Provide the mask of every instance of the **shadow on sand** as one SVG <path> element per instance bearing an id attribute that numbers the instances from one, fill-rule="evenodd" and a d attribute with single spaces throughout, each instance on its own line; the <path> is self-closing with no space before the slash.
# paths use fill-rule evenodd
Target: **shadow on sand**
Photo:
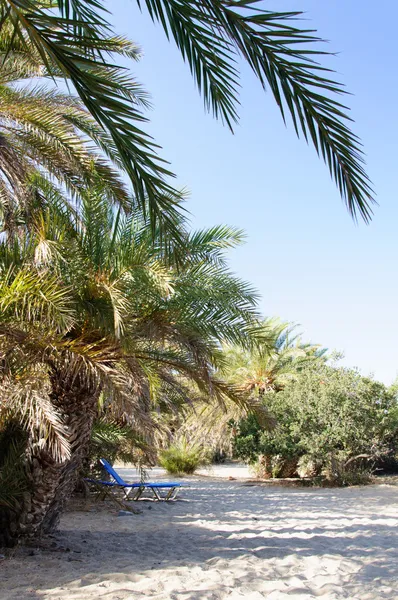
<path id="1" fill-rule="evenodd" d="M 382 594 L 383 598 L 398 598 L 397 573 L 398 549 L 396 528 L 393 522 L 397 518 L 394 488 L 377 494 L 377 487 L 336 490 L 310 490 L 246 487 L 236 482 L 213 482 L 191 481 L 191 487 L 184 491 L 182 501 L 166 504 L 142 503 L 143 514 L 115 519 L 115 531 L 100 527 L 102 521 L 111 517 L 107 512 L 87 513 L 90 526 L 74 530 L 61 529 L 57 537 L 58 543 L 69 550 L 51 556 L 45 574 L 45 589 L 49 590 L 80 580 L 79 586 L 89 585 L 108 579 L 121 578 L 117 596 L 103 592 L 101 598 L 139 598 L 122 585 L 123 576 L 149 577 L 151 571 L 159 569 L 177 571 L 184 567 L 199 567 L 204 571 L 211 569 L 216 565 L 228 571 L 228 565 L 237 559 L 243 559 L 248 565 L 264 561 L 285 561 L 292 557 L 300 561 L 311 558 L 315 570 L 322 559 L 349 561 L 352 567 L 344 594 L 330 596 L 334 598 L 356 598 L 359 589 L 367 590 L 365 586 L 389 583 L 397 592 L 390 596 Z M 213 597 L 208 590 L 197 590 L 169 596 L 184 600 L 206 600 Z M 57 566 L 60 561 L 74 562 L 67 580 L 63 575 L 61 584 Z M 277 573 L 280 580 L 291 580 L 292 574 L 288 568 Z M 39 561 L 45 552 L 40 552 L 35 556 L 25 556 L 24 561 Z M 43 598 L 43 590 L 40 594 L 27 590 L 25 598 Z M 220 582 L 218 598 L 223 598 L 224 583 Z M 245 574 L 239 580 L 239 588 L 245 588 Z M 225 581 L 225 597 L 231 583 Z M 13 568 L 10 560 L 6 568 Z M 296 593 L 302 593 L 301 587 Z"/>

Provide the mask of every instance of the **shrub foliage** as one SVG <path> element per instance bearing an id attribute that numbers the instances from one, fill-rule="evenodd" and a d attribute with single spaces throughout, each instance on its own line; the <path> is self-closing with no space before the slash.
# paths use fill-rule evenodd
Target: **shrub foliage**
<path id="1" fill-rule="evenodd" d="M 159 456 L 161 466 L 166 469 L 168 473 L 175 475 L 189 474 L 193 474 L 199 466 L 207 463 L 208 461 L 206 454 L 199 445 L 190 443 L 185 439 L 181 439 L 162 451 Z"/>
<path id="2" fill-rule="evenodd" d="M 272 463 L 272 474 L 279 477 L 287 461 L 297 461 L 296 474 L 314 476 L 323 474 L 328 479 L 343 484 L 350 483 L 349 474 L 364 469 L 368 472 L 377 464 L 394 457 L 398 438 L 398 414 L 396 398 L 384 385 L 371 379 L 362 377 L 356 370 L 332 367 L 324 364 L 315 364 L 303 371 L 297 380 L 288 384 L 281 392 L 271 392 L 264 397 L 267 407 L 276 418 L 276 427 L 271 431 L 263 430 L 253 415 L 233 425 L 234 438 L 233 443 L 235 455 L 253 464 L 261 457 L 267 457 Z"/>

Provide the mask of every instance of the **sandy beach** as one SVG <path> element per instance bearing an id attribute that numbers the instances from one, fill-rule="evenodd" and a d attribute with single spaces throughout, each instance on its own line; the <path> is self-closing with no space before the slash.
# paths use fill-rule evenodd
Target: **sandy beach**
<path id="1" fill-rule="evenodd" d="M 46 599 L 51 600 L 132 600 L 146 598 L 161 600 L 219 600 L 224 599 L 271 600 L 348 599 L 369 600 L 398 598 L 398 550 L 397 537 L 398 515 L 398 488 L 390 485 L 378 485 L 345 489 L 309 489 L 253 485 L 246 482 L 248 474 L 244 467 L 223 466 L 184 481 L 186 485 L 178 501 L 171 503 L 140 502 L 134 505 L 142 510 L 141 515 L 119 516 L 116 506 L 101 505 L 69 511 L 63 517 L 59 533 L 53 540 L 54 550 L 19 549 L 13 557 L 0 562 L 0 600 Z M 133 470 L 120 469 L 126 478 L 132 478 Z M 153 478 L 165 477 L 160 470 L 155 470 Z"/>

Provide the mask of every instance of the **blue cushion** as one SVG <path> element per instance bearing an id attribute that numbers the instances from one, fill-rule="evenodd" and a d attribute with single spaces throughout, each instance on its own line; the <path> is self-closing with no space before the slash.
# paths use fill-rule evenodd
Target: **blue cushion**
<path id="1" fill-rule="evenodd" d="M 121 477 L 110 464 L 106 459 L 102 458 L 101 457 L 100 461 L 105 470 L 111 475 L 116 482 L 117 483 L 99 481 L 95 482 L 110 486 L 117 485 L 126 488 L 151 487 L 156 488 L 162 488 L 181 487 L 181 483 L 162 483 L 158 482 L 150 483 L 128 483 L 124 481 Z"/>

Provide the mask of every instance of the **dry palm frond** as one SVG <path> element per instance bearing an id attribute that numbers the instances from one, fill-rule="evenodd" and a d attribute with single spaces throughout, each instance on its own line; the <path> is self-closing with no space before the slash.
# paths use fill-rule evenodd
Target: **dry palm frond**
<path id="1" fill-rule="evenodd" d="M 52 454 L 55 460 L 61 462 L 69 458 L 70 451 L 64 424 L 61 417 L 52 403 L 50 398 L 51 388 L 47 371 L 44 366 L 37 365 L 29 371 L 19 375 L 17 380 L 9 376 L 2 378 L 0 385 L 0 418 L 7 421 L 7 417 L 17 421 L 27 430 L 34 430 L 37 434 L 37 445 L 41 448 L 48 448 L 48 452 Z"/>

